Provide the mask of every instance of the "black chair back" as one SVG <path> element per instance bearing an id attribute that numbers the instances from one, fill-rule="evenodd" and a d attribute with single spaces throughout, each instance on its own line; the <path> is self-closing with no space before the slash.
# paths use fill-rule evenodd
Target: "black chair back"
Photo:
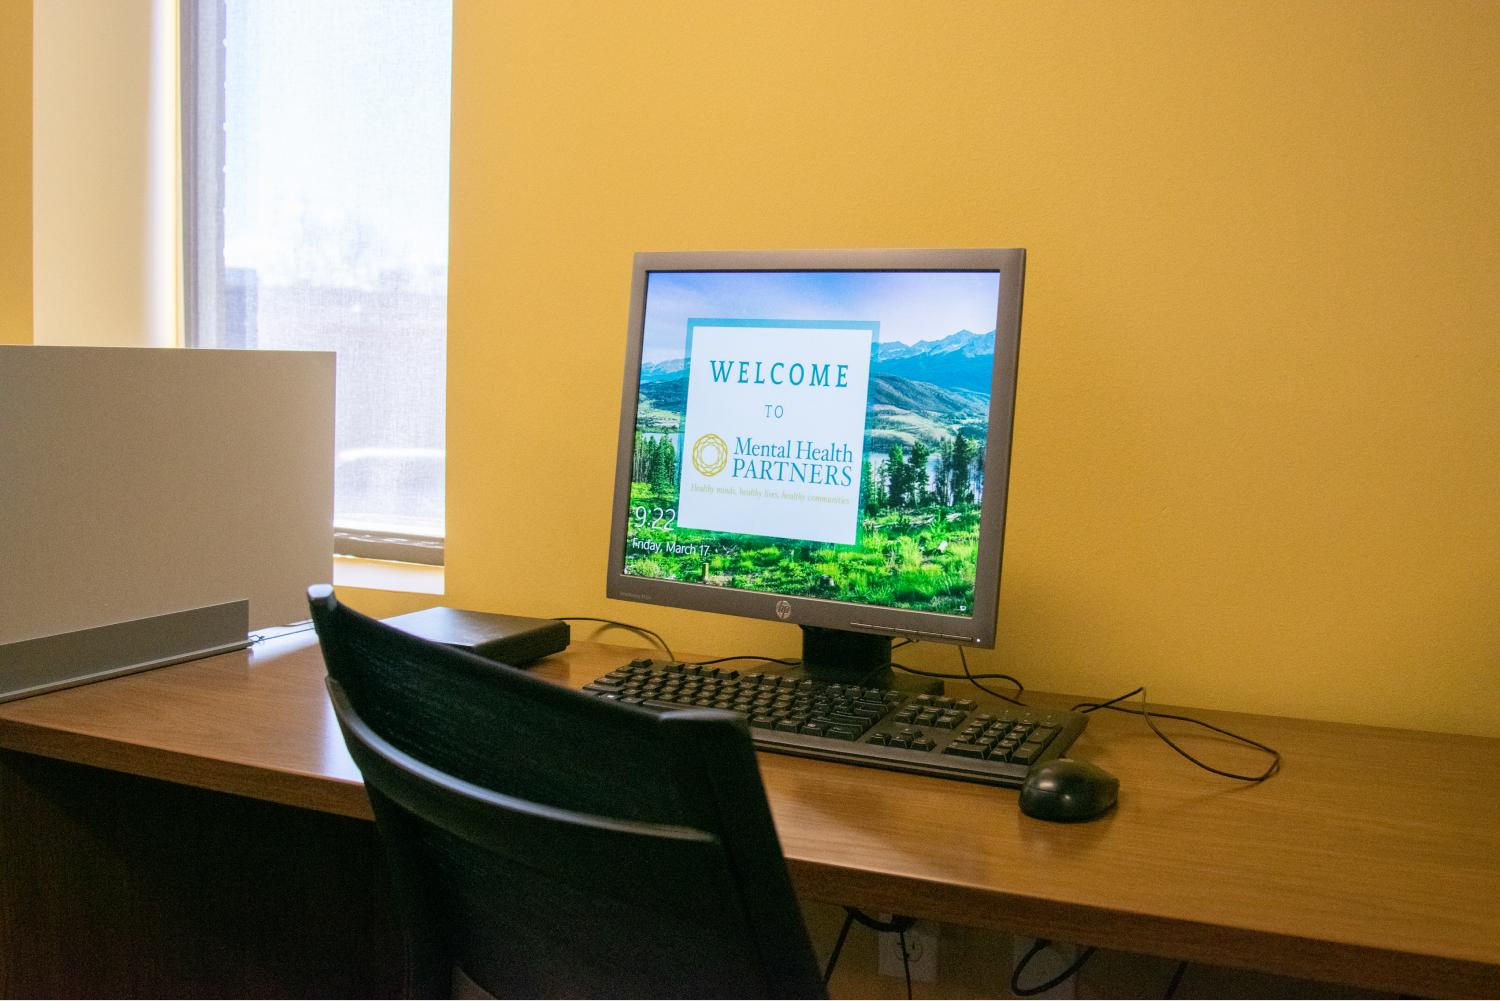
<path id="1" fill-rule="evenodd" d="M 328 689 L 348 747 L 363 776 L 387 851 L 407 939 L 408 993 L 418 997 L 447 993 L 454 966 L 491 995 L 538 997 L 821 997 L 824 989 L 786 871 L 743 718 L 711 710 L 655 713 L 570 691 L 515 669 L 415 637 L 342 606 L 326 585 L 309 589 L 309 601 L 329 676 Z"/>

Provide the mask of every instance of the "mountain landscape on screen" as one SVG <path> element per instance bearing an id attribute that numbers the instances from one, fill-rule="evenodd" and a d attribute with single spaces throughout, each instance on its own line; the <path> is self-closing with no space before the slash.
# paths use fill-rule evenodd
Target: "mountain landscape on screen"
<path id="1" fill-rule="evenodd" d="M 909 446 L 919 439 L 930 445 L 959 434 L 981 439 L 988 413 L 995 339 L 994 331 L 983 334 L 962 330 L 942 338 L 909 344 L 897 342 L 877 344 L 870 399 L 872 418 L 867 445 L 873 453 L 884 455 L 895 445 Z M 637 429 L 645 433 L 670 434 L 679 432 L 687 394 L 686 360 L 681 357 L 642 366 Z"/>

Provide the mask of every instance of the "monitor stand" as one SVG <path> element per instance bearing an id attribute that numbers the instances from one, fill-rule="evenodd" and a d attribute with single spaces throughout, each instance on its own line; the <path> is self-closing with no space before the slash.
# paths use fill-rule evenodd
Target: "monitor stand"
<path id="1" fill-rule="evenodd" d="M 941 694 L 944 686 L 940 680 L 901 674 L 890 669 L 892 646 L 891 637 L 829 628 L 803 625 L 802 667 L 790 672 L 824 682 L 890 689 L 917 694 Z"/>

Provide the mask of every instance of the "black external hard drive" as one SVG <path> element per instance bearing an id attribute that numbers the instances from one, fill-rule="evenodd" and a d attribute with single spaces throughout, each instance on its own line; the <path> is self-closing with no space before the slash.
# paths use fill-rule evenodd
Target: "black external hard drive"
<path id="1" fill-rule="evenodd" d="M 570 627 L 563 621 L 463 610 L 439 606 L 385 619 L 386 623 L 425 639 L 451 646 L 512 666 L 519 666 L 565 649 L 570 643 Z"/>

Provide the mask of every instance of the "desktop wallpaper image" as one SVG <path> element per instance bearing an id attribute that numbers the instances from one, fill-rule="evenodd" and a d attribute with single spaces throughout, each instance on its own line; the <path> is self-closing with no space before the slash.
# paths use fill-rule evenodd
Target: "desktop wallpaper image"
<path id="1" fill-rule="evenodd" d="M 844 601 L 893 608 L 966 615 L 973 600 L 1000 277 L 997 272 L 654 272 L 648 283 L 624 560 L 626 574 L 743 590 Z M 856 538 L 852 544 L 835 544 L 799 535 L 797 503 L 783 504 L 772 529 L 754 534 L 685 526 L 677 522 L 684 461 L 692 462 L 693 443 L 684 444 L 690 389 L 690 325 L 732 323 L 751 339 L 766 325 L 863 325 L 876 328 L 864 397 L 863 440 L 856 467 L 821 464 L 831 478 L 845 477 L 857 485 Z M 797 462 L 735 459 L 735 470 L 750 477 L 749 489 L 804 501 L 810 488 L 783 482 Z M 726 435 L 725 451 L 735 453 L 752 441 L 747 436 Z M 787 456 L 774 444 L 769 455 L 795 460 L 799 438 Z"/>

